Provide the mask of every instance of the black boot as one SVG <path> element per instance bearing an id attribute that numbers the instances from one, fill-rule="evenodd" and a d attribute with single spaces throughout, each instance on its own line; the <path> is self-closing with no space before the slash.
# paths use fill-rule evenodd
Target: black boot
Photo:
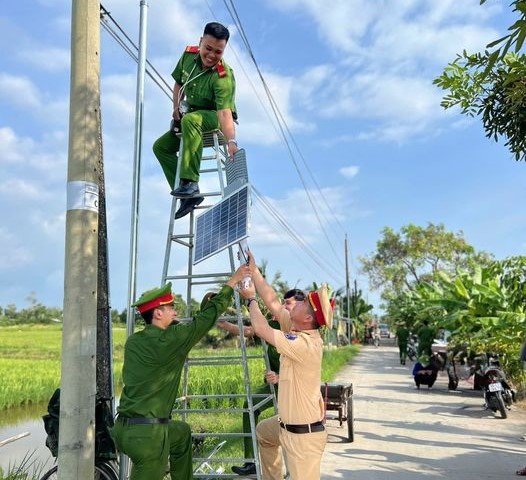
<path id="1" fill-rule="evenodd" d="M 256 468 L 255 463 L 250 462 L 246 462 L 243 466 L 239 467 L 240 466 L 232 466 L 231 469 L 233 472 L 239 475 L 255 475 L 256 473 Z"/>

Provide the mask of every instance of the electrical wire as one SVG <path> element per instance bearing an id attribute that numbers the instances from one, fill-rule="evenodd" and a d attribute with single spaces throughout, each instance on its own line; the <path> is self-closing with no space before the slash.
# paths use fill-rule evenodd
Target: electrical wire
<path id="1" fill-rule="evenodd" d="M 340 276 L 338 272 L 332 269 L 330 265 L 302 239 L 300 235 L 298 235 L 290 225 L 283 217 L 261 193 L 252 185 L 252 190 L 259 201 L 263 204 L 265 208 L 294 241 L 302 248 L 311 259 L 314 262 L 324 271 L 329 274 L 338 282 L 340 281 L 337 280 Z"/>
<path id="2" fill-rule="evenodd" d="M 320 217 L 319 210 L 305 181 L 291 148 L 285 130 L 293 140 L 293 137 L 290 130 L 264 78 L 253 52 L 234 4 L 232 0 L 229 1 L 230 5 L 224 0 L 225 5 L 240 34 L 246 49 L 255 66 L 268 98 L 271 107 L 275 117 L 276 117 L 282 138 L 285 143 L 290 156 L 308 198 L 323 233 L 336 259 L 344 269 L 345 268 L 342 260 L 336 251 L 331 241 L 327 231 Z M 324 201 L 330 213 L 331 211 L 323 193 L 315 181 L 314 182 L 317 187 L 320 196 Z M 314 178 L 303 156 L 300 152 L 304 164 L 311 177 Z M 299 152 L 299 148 L 294 139 L 294 145 Z M 336 220 L 339 226 L 343 229 L 337 218 Z"/>

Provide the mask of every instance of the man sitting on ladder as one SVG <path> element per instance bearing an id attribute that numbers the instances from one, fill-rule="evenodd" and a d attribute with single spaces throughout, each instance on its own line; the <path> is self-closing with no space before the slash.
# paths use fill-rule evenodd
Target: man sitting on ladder
<path id="1" fill-rule="evenodd" d="M 198 183 L 203 146 L 203 132 L 220 129 L 227 141 L 228 154 L 231 160 L 238 149 L 235 134 L 234 122 L 237 118 L 235 103 L 235 81 L 233 70 L 222 59 L 229 37 L 229 29 L 216 22 L 211 22 L 206 25 L 198 46 L 188 46 L 171 74 L 175 81 L 173 92 L 173 119 L 171 129 L 154 142 L 153 151 L 159 161 L 174 196 L 181 199 L 181 204 L 174 218 L 182 218 L 205 199 L 200 194 Z M 181 140 L 176 133 L 181 133 L 183 145 L 179 163 L 177 157 Z M 178 162 L 180 183 L 175 185 Z"/>

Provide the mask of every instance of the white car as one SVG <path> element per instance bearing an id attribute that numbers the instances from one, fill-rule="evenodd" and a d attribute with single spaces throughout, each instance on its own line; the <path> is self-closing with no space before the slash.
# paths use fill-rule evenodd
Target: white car
<path id="1" fill-rule="evenodd" d="M 390 338 L 391 335 L 390 332 L 389 326 L 386 324 L 380 324 L 379 327 L 380 338 Z"/>

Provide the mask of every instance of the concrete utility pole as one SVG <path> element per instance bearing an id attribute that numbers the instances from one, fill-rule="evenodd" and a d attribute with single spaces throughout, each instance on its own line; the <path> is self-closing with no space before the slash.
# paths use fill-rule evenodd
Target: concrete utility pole
<path id="1" fill-rule="evenodd" d="M 94 476 L 94 451 L 96 376 L 97 294 L 99 163 L 101 152 L 99 136 L 100 124 L 99 116 L 100 94 L 99 78 L 100 66 L 100 28 L 99 24 L 100 2 L 95 0 L 72 0 L 70 109 L 66 231 L 65 273 L 64 280 L 64 318 L 62 346 L 61 394 L 58 470 L 58 480 L 92 480 Z"/>

